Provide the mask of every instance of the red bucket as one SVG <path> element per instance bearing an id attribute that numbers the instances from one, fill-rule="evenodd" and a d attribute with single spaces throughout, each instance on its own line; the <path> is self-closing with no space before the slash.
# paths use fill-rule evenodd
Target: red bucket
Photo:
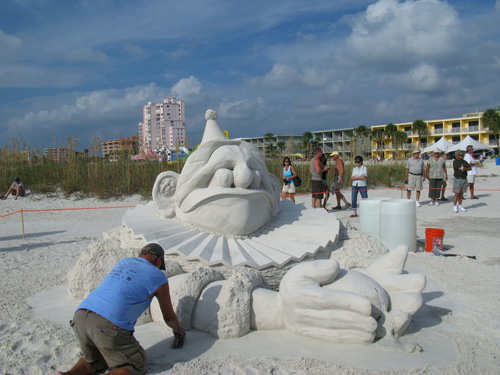
<path id="1" fill-rule="evenodd" d="M 434 246 L 437 250 L 442 250 L 443 246 L 443 242 L 444 234 L 445 233 L 444 229 L 432 228 L 426 228 L 425 235 L 426 233 L 426 242 L 425 251 L 427 252 L 431 252 Z"/>

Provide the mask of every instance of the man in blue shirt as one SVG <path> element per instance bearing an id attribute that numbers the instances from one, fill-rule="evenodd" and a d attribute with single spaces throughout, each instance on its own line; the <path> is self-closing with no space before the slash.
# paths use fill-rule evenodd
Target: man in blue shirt
<path id="1" fill-rule="evenodd" d="M 167 278 L 161 270 L 165 270 L 164 251 L 160 245 L 152 243 L 142 248 L 137 258 L 125 258 L 119 261 L 100 284 L 80 305 L 70 323 L 79 342 L 83 355 L 69 371 L 57 373 L 63 375 L 89 374 L 108 368 L 114 369 L 107 374 L 124 374 L 129 375 L 146 373 L 146 353 L 135 338 L 133 334 L 135 324 L 138 318 L 149 306 L 153 297 L 157 297 L 166 324 L 173 330 L 174 334 L 183 336 L 185 332 L 180 325 L 172 306 Z"/>

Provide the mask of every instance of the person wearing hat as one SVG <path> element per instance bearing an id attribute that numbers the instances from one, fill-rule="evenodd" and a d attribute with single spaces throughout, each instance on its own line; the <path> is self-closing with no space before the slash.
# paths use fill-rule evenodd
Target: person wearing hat
<path id="1" fill-rule="evenodd" d="M 426 172 L 429 180 L 429 198 L 431 198 L 431 203 L 430 201 L 429 206 L 439 206 L 439 199 L 441 194 L 441 190 L 443 183 L 443 181 L 448 179 L 447 170 L 444 158 L 441 158 L 440 155 L 441 151 L 438 149 L 433 150 L 433 156 L 428 160 Z"/>
<path id="2" fill-rule="evenodd" d="M 342 209 L 344 210 L 350 207 L 351 205 L 346 199 L 344 195 L 340 191 L 343 187 L 344 179 L 343 181 L 344 173 L 344 162 L 342 161 L 338 152 L 334 150 L 330 155 L 335 164 L 334 175 L 334 182 L 332 185 L 332 191 L 335 193 L 337 201 L 337 205 L 331 209 Z M 341 200 L 345 202 L 345 206 L 342 208 L 340 204 Z"/>
<path id="3" fill-rule="evenodd" d="M 17 200 L 19 196 L 24 196 L 25 194 L 25 189 L 23 184 L 19 178 L 15 177 L 14 181 L 10 186 L 8 190 L 4 196 L 3 196 L 2 200 L 6 200 L 8 196 L 12 193 L 14 196 L 14 191 L 16 195 L 14 200 Z"/>
<path id="4" fill-rule="evenodd" d="M 56 373 L 61 375 L 88 374 L 110 368 L 114 369 L 106 374 L 146 374 L 146 353 L 134 336 L 134 327 L 139 316 L 148 308 L 154 296 L 158 299 L 165 323 L 173 330 L 174 334 L 182 336 L 186 333 L 180 325 L 171 303 L 168 280 L 164 272 L 165 268 L 164 251 L 162 247 L 155 243 L 150 243 L 142 248 L 137 258 L 124 258 L 117 263 L 100 284 L 78 307 L 70 324 L 73 329 L 81 347 L 82 356 L 69 371 Z"/>
<path id="5" fill-rule="evenodd" d="M 467 189 L 467 171 L 472 170 L 468 162 L 464 160 L 465 151 L 459 149 L 456 153 L 456 158 L 453 162 L 454 176 L 453 190 L 454 196 L 454 201 L 453 212 L 458 213 L 459 211 L 463 212 L 467 211 L 462 205 L 464 191 L 465 193 Z"/>
<path id="6" fill-rule="evenodd" d="M 420 150 L 416 148 L 413 152 L 412 157 L 407 160 L 405 167 L 405 179 L 404 181 L 407 186 L 407 199 L 411 199 L 411 191 L 416 189 L 416 206 L 420 207 L 421 205 L 419 201 L 420 195 L 420 191 L 422 190 L 423 182 L 426 178 L 426 171 L 424 167 L 424 161 L 420 157 Z"/>

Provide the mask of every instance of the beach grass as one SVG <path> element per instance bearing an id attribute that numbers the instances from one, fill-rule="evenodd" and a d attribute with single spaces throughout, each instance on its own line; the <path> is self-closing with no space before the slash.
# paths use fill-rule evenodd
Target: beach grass
<path id="1" fill-rule="evenodd" d="M 148 161 L 131 161 L 129 155 L 124 155 L 115 163 L 99 157 L 90 157 L 85 153 L 71 154 L 65 162 L 57 163 L 43 157 L 35 155 L 29 163 L 23 153 L 3 151 L 0 160 L 0 185 L 1 193 L 5 192 L 15 177 L 19 177 L 31 193 L 49 195 L 61 193 L 65 196 L 88 197 L 96 197 L 102 199 L 118 198 L 134 194 L 138 194 L 146 199 L 150 199 L 153 185 L 156 177 L 159 173 L 169 170 L 180 173 L 185 161 L 168 162 Z M 368 172 L 368 187 L 391 187 L 400 186 L 404 178 L 404 163 L 396 162 L 367 164 Z M 309 170 L 310 161 L 295 161 L 293 165 L 303 182 L 296 193 L 307 194 L 311 189 L 311 176 Z M 266 159 L 267 170 L 282 181 L 282 159 Z M 345 181 L 344 186 L 348 189 L 353 166 L 349 161 L 345 163 Z M 327 175 L 329 186 L 333 181 L 333 167 Z"/>

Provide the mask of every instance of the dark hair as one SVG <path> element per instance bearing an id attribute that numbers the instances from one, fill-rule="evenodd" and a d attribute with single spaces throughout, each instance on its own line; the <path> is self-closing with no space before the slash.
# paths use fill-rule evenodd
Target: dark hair
<path id="1" fill-rule="evenodd" d="M 313 154 L 316 155 L 317 153 L 322 151 L 322 149 L 318 147 L 316 149 L 315 147 Z"/>
<path id="2" fill-rule="evenodd" d="M 320 158 L 319 160 L 324 164 L 325 164 L 327 163 L 327 159 L 325 155 L 323 154 Z"/>
<path id="3" fill-rule="evenodd" d="M 285 166 L 285 162 L 287 159 L 290 163 L 290 167 L 292 164 L 291 160 L 290 158 L 286 156 L 285 158 L 284 156 L 283 162 L 283 166 Z"/>
<path id="4" fill-rule="evenodd" d="M 355 162 L 358 162 L 363 163 L 363 157 L 361 156 L 356 156 L 355 158 Z"/>
<path id="5" fill-rule="evenodd" d="M 469 145 L 466 147 L 466 151 L 470 151 L 468 150 L 473 149 L 473 145 Z"/>

